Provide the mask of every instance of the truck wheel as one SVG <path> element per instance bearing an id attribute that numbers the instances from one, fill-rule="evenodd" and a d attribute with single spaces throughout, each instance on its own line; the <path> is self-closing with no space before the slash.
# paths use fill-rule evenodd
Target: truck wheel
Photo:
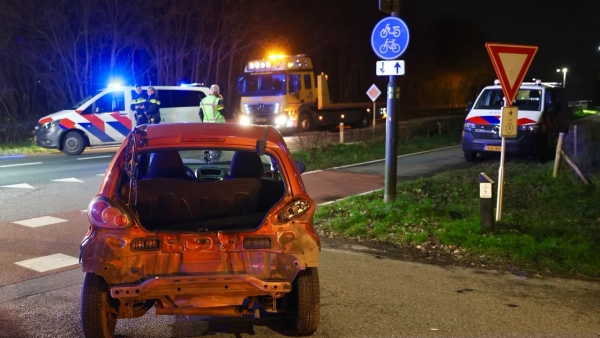
<path id="1" fill-rule="evenodd" d="M 298 130 L 301 131 L 310 131 L 314 129 L 313 121 L 312 120 L 311 116 L 307 113 L 302 113 L 299 118 L 298 123 Z"/>
<path id="2" fill-rule="evenodd" d="M 463 151 L 465 160 L 468 162 L 474 162 L 477 158 L 477 152 L 469 151 Z"/>
<path id="3" fill-rule="evenodd" d="M 61 150 L 67 155 L 71 156 L 75 156 L 80 154 L 84 151 L 85 147 L 85 141 L 82 135 L 78 132 L 74 131 L 70 131 L 63 138 L 61 146 Z"/>
<path id="4" fill-rule="evenodd" d="M 114 303 L 117 301 L 110 297 L 108 290 L 108 285 L 102 276 L 91 273 L 87 273 L 85 276 L 82 289 L 80 316 L 83 334 L 87 338 L 96 337 L 100 338 L 113 337 L 116 328 L 117 318 L 117 311 Z"/>
<path id="5" fill-rule="evenodd" d="M 310 336 L 317 330 L 320 318 L 320 294 L 318 269 L 315 267 L 300 271 L 297 276 L 292 285 L 292 291 L 289 295 L 288 309 L 293 316 L 291 320 L 291 327 L 295 336 Z"/>
<path id="6" fill-rule="evenodd" d="M 364 128 L 368 126 L 369 120 L 369 116 L 366 114 L 361 114 L 360 118 L 359 116 L 359 121 L 354 123 L 352 126 L 354 128 Z"/>

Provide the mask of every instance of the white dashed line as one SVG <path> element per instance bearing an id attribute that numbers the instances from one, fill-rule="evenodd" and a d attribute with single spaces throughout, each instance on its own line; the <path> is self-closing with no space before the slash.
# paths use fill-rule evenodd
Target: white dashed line
<path id="1" fill-rule="evenodd" d="M 103 174 L 98 174 L 95 176 L 105 176 L 104 172 Z"/>
<path id="2" fill-rule="evenodd" d="M 34 187 L 28 184 L 24 183 L 22 184 L 18 184 L 8 185 L 0 186 L 0 188 L 7 188 L 24 189 L 34 189 Z"/>
<path id="3" fill-rule="evenodd" d="M 17 221 L 13 222 L 13 223 L 33 228 L 59 223 L 65 222 L 69 221 L 64 219 L 48 216 L 44 216 L 42 217 L 34 218 L 25 220 Z"/>
<path id="4" fill-rule="evenodd" d="M 0 168 L 14 167 L 18 166 L 22 166 L 35 165 L 42 164 L 42 162 L 35 162 L 31 163 L 27 163 L 15 164 L 4 165 L 0 165 Z"/>
<path id="5" fill-rule="evenodd" d="M 30 259 L 14 263 L 18 265 L 39 272 L 44 272 L 61 268 L 79 264 L 79 259 L 74 257 L 59 253 L 57 254 Z"/>
<path id="6" fill-rule="evenodd" d="M 79 183 L 84 182 L 80 180 L 75 178 L 64 178 L 62 179 L 56 179 L 51 181 L 58 182 L 64 182 Z"/>
<path id="7" fill-rule="evenodd" d="M 104 156 L 99 156 L 91 157 L 79 158 L 76 160 L 86 160 L 93 159 L 108 158 L 113 156 L 111 155 L 108 155 Z"/>

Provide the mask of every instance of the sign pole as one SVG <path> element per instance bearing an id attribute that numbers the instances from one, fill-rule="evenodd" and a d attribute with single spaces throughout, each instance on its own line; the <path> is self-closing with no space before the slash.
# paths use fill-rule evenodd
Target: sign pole
<path id="1" fill-rule="evenodd" d="M 387 109 L 386 132 L 385 170 L 384 202 L 396 201 L 397 189 L 396 185 L 397 179 L 397 134 L 398 130 L 397 111 L 397 103 L 395 95 L 396 89 L 396 77 L 392 75 L 389 77 L 389 81 L 387 89 Z M 399 5 L 399 1 L 393 1 L 391 16 L 394 17 L 398 17 Z M 399 95 L 399 87 L 398 89 L 398 97 Z"/>
<path id="2" fill-rule="evenodd" d="M 374 100 L 373 102 L 373 131 L 375 130 L 376 122 L 376 104 Z"/>
<path id="3" fill-rule="evenodd" d="M 497 222 L 501 221 L 502 211 L 503 192 L 504 174 L 505 153 L 506 141 L 506 137 L 502 136 L 500 165 L 499 170 L 498 181 L 498 185 L 496 205 L 496 220 Z M 509 107 L 505 98 L 503 107 Z"/>

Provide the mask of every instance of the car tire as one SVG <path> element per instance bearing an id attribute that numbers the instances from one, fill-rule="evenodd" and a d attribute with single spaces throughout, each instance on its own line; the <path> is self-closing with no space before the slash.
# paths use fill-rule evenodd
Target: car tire
<path id="1" fill-rule="evenodd" d="M 305 112 L 304 112 L 300 114 L 298 121 L 298 130 L 304 132 L 312 131 L 314 128 L 314 124 L 312 119 L 309 113 Z"/>
<path id="2" fill-rule="evenodd" d="M 84 151 L 85 147 L 85 141 L 82 135 L 78 132 L 74 131 L 69 131 L 63 138 L 61 144 L 61 150 L 67 155 L 71 156 L 75 156 L 80 155 Z"/>
<path id="3" fill-rule="evenodd" d="M 294 336 L 310 336 L 317 330 L 320 318 L 320 291 L 318 271 L 317 267 L 311 267 L 299 272 L 293 283 L 289 301 L 289 309 L 293 316 L 290 323 Z"/>
<path id="4" fill-rule="evenodd" d="M 116 306 L 118 301 L 109 296 L 108 285 L 102 276 L 91 273 L 87 273 L 85 276 L 82 289 L 80 315 L 82 331 L 85 338 L 102 338 L 113 337 L 116 328 L 117 318 L 117 313 Z"/>
<path id="5" fill-rule="evenodd" d="M 472 162 L 476 161 L 477 157 L 477 152 L 469 151 L 463 151 L 465 160 L 468 162 Z"/>

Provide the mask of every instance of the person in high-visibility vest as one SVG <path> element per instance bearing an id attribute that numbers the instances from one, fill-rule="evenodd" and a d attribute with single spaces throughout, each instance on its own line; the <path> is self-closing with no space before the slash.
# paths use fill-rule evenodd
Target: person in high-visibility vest
<path id="1" fill-rule="evenodd" d="M 201 122 L 226 122 L 224 116 L 224 107 L 222 99 L 223 99 L 219 92 L 220 90 L 218 85 L 215 84 L 210 87 L 209 91 L 209 95 L 202 99 L 200 103 L 200 109 L 199 114 Z"/>

